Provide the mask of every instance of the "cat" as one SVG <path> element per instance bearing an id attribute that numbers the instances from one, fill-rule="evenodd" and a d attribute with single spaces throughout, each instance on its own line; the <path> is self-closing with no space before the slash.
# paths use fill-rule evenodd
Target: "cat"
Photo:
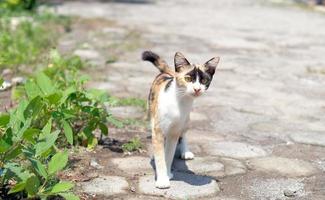
<path id="1" fill-rule="evenodd" d="M 156 179 L 155 186 L 161 189 L 170 188 L 170 181 L 173 177 L 171 170 L 172 163 L 177 145 L 180 145 L 181 158 L 187 160 L 194 158 L 194 154 L 190 151 L 187 143 L 185 134 L 189 120 L 189 115 L 192 108 L 193 100 L 203 94 L 209 87 L 220 59 L 219 57 L 214 57 L 202 65 L 191 64 L 181 52 L 176 52 L 174 57 L 175 71 L 170 68 L 165 61 L 161 59 L 158 55 L 150 51 L 146 51 L 142 53 L 142 59 L 152 63 L 159 69 L 160 73 L 154 80 L 151 87 L 148 100 L 149 110 L 149 114 L 152 132 L 152 141 L 156 171 Z"/>

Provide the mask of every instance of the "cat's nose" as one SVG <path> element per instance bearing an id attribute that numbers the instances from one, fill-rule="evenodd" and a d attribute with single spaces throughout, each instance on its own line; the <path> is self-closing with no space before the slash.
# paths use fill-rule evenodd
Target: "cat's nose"
<path id="1" fill-rule="evenodd" d="M 198 93 L 202 90 L 199 88 L 199 89 L 194 88 L 194 92 L 197 93 Z"/>

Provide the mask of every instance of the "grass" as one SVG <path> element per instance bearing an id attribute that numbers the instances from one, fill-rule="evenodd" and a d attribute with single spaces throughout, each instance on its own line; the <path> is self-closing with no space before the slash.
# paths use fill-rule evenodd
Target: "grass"
<path id="1" fill-rule="evenodd" d="M 145 100 L 138 98 L 131 97 L 127 98 L 119 98 L 111 96 L 110 99 L 111 106 L 135 106 L 140 107 L 144 110 L 146 110 L 147 104 Z"/>
<path id="2" fill-rule="evenodd" d="M 137 151 L 143 147 L 143 146 L 139 138 L 135 137 L 136 138 L 133 138 L 129 141 L 126 143 L 122 145 L 122 148 L 123 152 L 130 152 Z"/>
<path id="3" fill-rule="evenodd" d="M 7 68 L 11 69 L 15 72 L 32 72 L 41 64 L 47 61 L 47 59 L 44 53 L 48 53 L 51 48 L 55 46 L 60 35 L 64 32 L 69 30 L 70 24 L 70 19 L 62 16 L 57 16 L 47 13 L 35 14 L 37 13 L 19 12 L 0 12 L 0 70 Z"/>

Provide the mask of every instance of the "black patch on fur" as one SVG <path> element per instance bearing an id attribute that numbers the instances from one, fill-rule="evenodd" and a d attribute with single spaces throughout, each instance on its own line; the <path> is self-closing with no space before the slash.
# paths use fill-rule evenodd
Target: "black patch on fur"
<path id="1" fill-rule="evenodd" d="M 173 78 L 171 78 L 168 82 L 165 87 L 165 90 L 166 92 L 169 88 L 173 80 Z"/>
<path id="2" fill-rule="evenodd" d="M 198 70 L 195 66 L 194 69 L 187 73 L 186 75 L 191 77 L 192 81 L 190 81 L 194 83 L 196 80 L 197 72 Z"/>
<path id="3" fill-rule="evenodd" d="M 163 76 L 163 81 L 165 81 L 173 79 L 173 77 L 169 76 Z"/>
<path id="4" fill-rule="evenodd" d="M 144 51 L 142 54 L 142 60 L 152 62 L 154 65 L 158 60 L 159 59 L 161 58 L 155 53 L 151 51 Z"/>
<path id="5" fill-rule="evenodd" d="M 197 75 L 199 77 L 199 81 L 202 85 L 203 84 L 202 81 L 203 79 L 207 79 L 207 83 L 204 84 L 206 87 L 207 90 L 211 82 L 212 78 L 212 76 L 208 73 L 199 69 L 200 68 L 194 67 L 195 68 L 186 74 L 186 75 L 190 76 L 192 78 L 192 82 L 193 84 L 196 80 Z"/>
<path id="6" fill-rule="evenodd" d="M 150 89 L 149 97 L 148 98 L 149 102 L 155 101 L 154 100 L 155 96 L 155 92 L 152 91 L 152 89 Z"/>

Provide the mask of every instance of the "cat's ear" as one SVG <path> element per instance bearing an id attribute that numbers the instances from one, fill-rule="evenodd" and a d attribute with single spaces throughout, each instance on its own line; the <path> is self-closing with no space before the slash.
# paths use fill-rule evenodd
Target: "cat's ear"
<path id="1" fill-rule="evenodd" d="M 182 53 L 178 52 L 177 51 L 174 58 L 175 70 L 176 72 L 180 72 L 183 69 L 190 65 L 190 64 L 187 59 L 186 59 Z"/>
<path id="2" fill-rule="evenodd" d="M 215 71 L 216 68 L 219 62 L 220 58 L 221 57 L 214 57 L 208 61 L 204 64 L 207 74 L 208 73 L 212 76 L 214 75 Z"/>

